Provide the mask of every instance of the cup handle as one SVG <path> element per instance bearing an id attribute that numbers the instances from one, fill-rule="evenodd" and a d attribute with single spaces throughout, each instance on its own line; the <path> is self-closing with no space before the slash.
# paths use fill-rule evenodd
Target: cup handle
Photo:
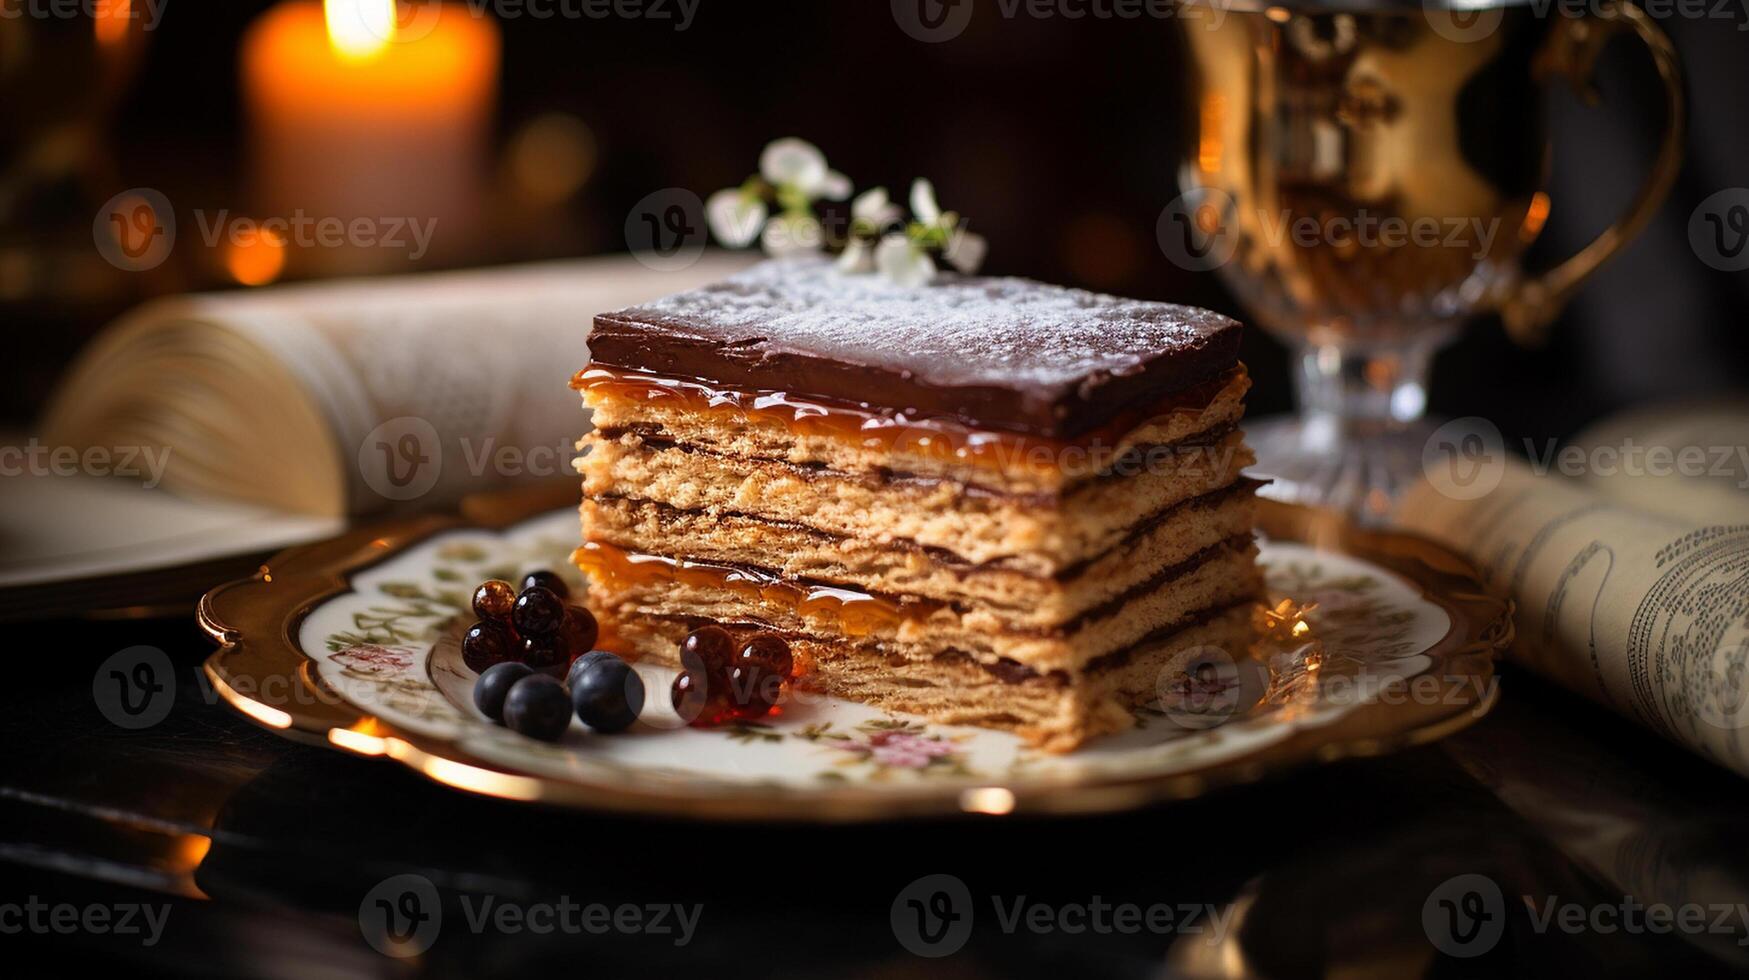
<path id="1" fill-rule="evenodd" d="M 1597 57 L 1616 36 L 1630 31 L 1646 45 L 1665 88 L 1667 121 L 1659 149 L 1646 178 L 1624 216 L 1576 254 L 1539 276 L 1525 279 L 1500 305 L 1499 311 L 1509 335 L 1526 346 L 1541 342 L 1550 324 L 1583 281 L 1618 252 L 1643 230 L 1669 192 L 1680 166 L 1685 128 L 1685 103 L 1679 65 L 1673 45 L 1655 22 L 1630 0 L 1616 0 L 1586 18 L 1556 17 L 1557 27 L 1539 57 L 1539 74 L 1565 76 L 1582 99 L 1594 106 L 1600 99 L 1592 80 Z"/>

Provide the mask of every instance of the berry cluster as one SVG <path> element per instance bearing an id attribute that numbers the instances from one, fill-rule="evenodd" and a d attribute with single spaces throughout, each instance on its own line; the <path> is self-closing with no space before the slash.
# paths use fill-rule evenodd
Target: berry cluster
<path id="1" fill-rule="evenodd" d="M 770 633 L 756 633 L 737 646 L 735 638 L 721 626 L 706 626 L 689 633 L 680 647 L 682 673 L 675 679 L 670 696 L 676 712 L 692 726 L 709 727 L 735 721 L 757 720 L 769 714 L 780 699 L 785 686 L 794 680 L 794 661 L 786 641 Z"/>
<path id="2" fill-rule="evenodd" d="M 626 662 L 611 652 L 591 649 L 600 635 L 596 620 L 585 608 L 565 603 L 570 591 L 552 572 L 540 571 L 525 577 L 520 595 L 504 580 L 485 581 L 476 591 L 473 606 L 481 619 L 468 630 L 462 644 L 464 662 L 480 674 L 472 696 L 483 715 L 529 737 L 556 742 L 567 729 L 573 714 L 598 733 L 621 732 L 637 720 L 645 699 L 644 682 Z"/>
<path id="3" fill-rule="evenodd" d="M 479 675 L 472 696 L 482 714 L 527 737 L 554 742 L 564 735 L 573 714 L 597 733 L 625 731 L 638 719 L 645 701 L 645 683 L 626 661 L 609 651 L 592 649 L 600 634 L 596 619 L 586 608 L 568 603 L 569 587 L 551 571 L 535 571 L 524 578 L 520 594 L 506 581 L 493 579 L 478 586 L 472 604 L 479 619 L 462 638 L 463 661 Z M 688 634 L 680 649 L 682 670 L 670 691 L 674 708 L 685 722 L 698 728 L 759 719 L 771 714 L 796 672 L 789 644 L 773 633 L 754 633 L 740 640 L 721 626 L 705 626 Z"/>
<path id="4" fill-rule="evenodd" d="M 482 583 L 473 594 L 473 610 L 480 619 L 464 635 L 461 646 L 464 662 L 479 674 L 499 663 L 516 662 L 557 680 L 571 661 L 592 649 L 599 635 L 597 621 L 587 609 L 567 603 L 569 588 L 555 573 L 542 570 L 525 576 L 520 594 L 506 581 L 495 579 Z"/>

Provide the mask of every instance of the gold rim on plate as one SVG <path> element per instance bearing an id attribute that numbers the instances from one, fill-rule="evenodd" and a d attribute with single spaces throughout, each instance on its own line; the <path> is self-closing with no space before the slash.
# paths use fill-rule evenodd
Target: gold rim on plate
<path id="1" fill-rule="evenodd" d="M 1272 540 L 1295 542 L 1361 559 L 1399 576 L 1450 617 L 1448 633 L 1425 651 L 1436 674 L 1463 697 L 1364 703 L 1329 724 L 1301 730 L 1250 755 L 1187 772 L 1139 777 L 1098 774 L 1063 780 L 960 785 L 787 787 L 778 785 L 642 787 L 563 780 L 510 771 L 472 755 L 458 744 L 393 725 L 350 703 L 322 681 L 297 640 L 302 623 L 322 603 L 352 591 L 351 578 L 438 534 L 463 529 L 500 530 L 573 501 L 546 490 L 471 497 L 455 515 L 406 518 L 361 527 L 324 543 L 288 549 L 249 577 L 214 588 L 199 603 L 199 623 L 220 647 L 203 666 L 220 697 L 251 720 L 286 737 L 397 761 L 442 784 L 495 797 L 607 811 L 705 819 L 847 822 L 923 817 L 1109 813 L 1199 795 L 1217 787 L 1249 782 L 1298 766 L 1380 754 L 1440 739 L 1480 719 L 1497 700 L 1493 663 L 1513 639 L 1510 603 L 1487 593 L 1473 564 L 1433 542 L 1406 534 L 1360 529 L 1336 514 L 1269 500 L 1260 501 L 1259 530 Z"/>

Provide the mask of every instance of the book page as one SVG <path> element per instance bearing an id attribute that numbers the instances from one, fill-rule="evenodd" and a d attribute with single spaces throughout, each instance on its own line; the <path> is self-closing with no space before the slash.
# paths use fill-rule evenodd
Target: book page
<path id="1" fill-rule="evenodd" d="M 283 513 L 234 502 L 184 498 L 116 478 L 25 474 L 7 478 L 8 507 L 0 510 L 0 589 L 179 566 L 227 555 L 267 551 L 332 536 L 345 528 L 343 519 Z"/>
<path id="2" fill-rule="evenodd" d="M 1490 587 L 1515 599 L 1517 636 L 1512 656 L 1532 669 L 1668 738 L 1744 775 L 1749 775 L 1749 523 L 1709 524 L 1648 513 L 1617 503 L 1579 482 L 1558 475 L 1538 475 L 1527 463 L 1511 460 L 1482 486 L 1454 483 L 1435 473 L 1410 491 L 1396 514 L 1403 527 L 1440 541 L 1479 563 Z"/>
<path id="3" fill-rule="evenodd" d="M 658 271 L 625 256 L 497 269 L 317 284 L 211 298 L 201 317 L 245 333 L 290 369 L 321 407 L 350 477 L 350 513 L 368 513 L 401 502 L 450 502 L 466 494 L 529 480 L 573 478 L 574 442 L 588 431 L 588 418 L 568 381 L 588 363 L 586 342 L 594 316 L 722 278 L 748 263 L 744 256 L 709 254 L 684 271 Z"/>
<path id="4" fill-rule="evenodd" d="M 45 440 L 67 446 L 144 446 L 171 456 L 161 486 L 177 494 L 227 498 L 281 510 L 331 516 L 447 506 L 467 495 L 531 481 L 574 481 L 575 442 L 589 430 L 588 416 L 568 381 L 588 363 L 587 339 L 595 316 L 717 280 L 747 265 L 753 257 L 709 252 L 684 269 L 650 269 L 630 255 L 489 269 L 310 283 L 163 299 L 131 312 L 92 343 L 64 379 L 44 418 Z"/>

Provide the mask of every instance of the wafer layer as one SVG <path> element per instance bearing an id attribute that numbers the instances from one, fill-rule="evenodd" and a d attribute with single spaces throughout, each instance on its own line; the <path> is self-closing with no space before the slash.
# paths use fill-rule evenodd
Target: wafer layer
<path id="1" fill-rule="evenodd" d="M 584 493 L 586 497 L 622 497 L 656 502 L 678 510 L 755 515 L 761 519 L 805 526 L 831 534 L 880 542 L 903 540 L 948 551 L 969 562 L 1003 561 L 1047 575 L 1111 550 L 1139 523 L 1179 503 L 1229 485 L 1254 458 L 1235 429 L 1200 434 L 1211 441 L 1168 446 L 1135 472 L 1119 472 L 1088 479 L 1060 495 L 1011 494 L 961 480 L 866 471 L 842 472 L 706 451 L 694 446 L 654 441 L 627 432 L 616 439 L 598 433 L 585 440 Z"/>
<path id="2" fill-rule="evenodd" d="M 1255 522 L 1253 483 L 1241 481 L 1175 504 L 1137 523 L 1107 552 L 1047 575 L 1005 558 L 976 564 L 943 549 L 931 549 L 903 539 L 886 542 L 835 535 L 798 523 L 784 523 L 732 511 L 682 510 L 649 500 L 601 497 L 584 502 L 584 516 L 592 541 L 635 552 L 660 541 L 666 553 L 718 565 L 757 567 L 782 578 L 851 586 L 874 594 L 914 596 L 944 602 L 982 602 L 1005 621 L 1032 628 L 1062 623 L 1143 584 L 1163 570 L 1216 545 L 1248 535 Z"/>

